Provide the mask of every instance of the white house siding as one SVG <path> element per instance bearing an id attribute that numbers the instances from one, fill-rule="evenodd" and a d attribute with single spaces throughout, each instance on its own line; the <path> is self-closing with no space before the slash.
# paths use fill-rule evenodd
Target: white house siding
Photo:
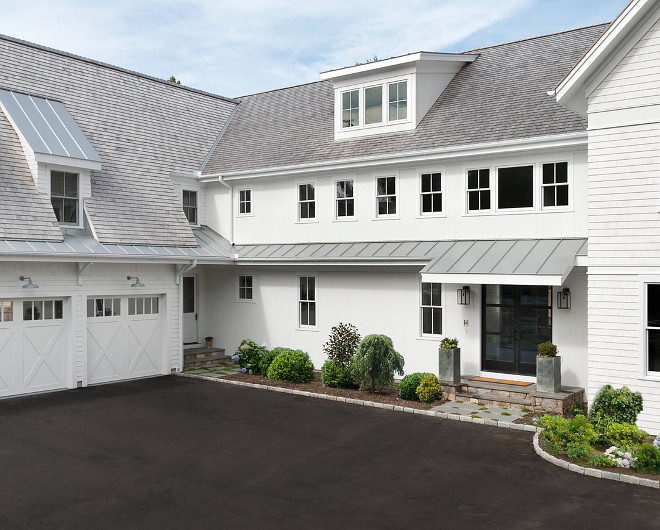
<path id="1" fill-rule="evenodd" d="M 589 203 L 588 213 L 589 239 L 588 394 L 590 400 L 602 385 L 625 386 L 643 393 L 644 409 L 637 424 L 653 433 L 660 433 L 660 381 L 646 377 L 644 362 L 643 316 L 640 310 L 642 301 L 640 296 L 645 276 L 660 275 L 660 162 L 658 157 L 660 110 L 660 67 L 657 59 L 660 48 L 660 23 L 656 22 L 644 36 L 634 36 L 630 43 L 631 48 L 588 97 L 589 125 Z"/>
<path id="2" fill-rule="evenodd" d="M 587 200 L 586 150 L 546 151 L 536 153 L 482 158 L 475 157 L 458 161 L 439 161 L 414 167 L 380 170 L 332 172 L 319 174 L 311 172 L 303 176 L 230 181 L 233 188 L 234 238 L 237 244 L 393 240 L 426 239 L 430 240 L 457 239 L 585 237 L 587 232 L 587 214 L 582 206 Z M 491 184 L 496 180 L 495 167 L 536 164 L 535 211 L 501 211 L 497 213 L 466 214 L 466 173 L 468 169 L 491 167 Z M 578 207 L 559 210 L 543 210 L 540 206 L 540 169 L 543 162 L 569 161 L 569 173 L 572 177 L 571 204 Z M 420 214 L 420 173 L 437 171 L 443 174 L 444 206 L 442 216 L 424 216 Z M 398 176 L 397 218 L 376 218 L 375 177 Z M 228 189 L 214 183 L 207 189 L 210 217 L 218 217 L 213 227 L 228 235 L 231 224 L 225 216 L 230 207 Z M 356 219 L 348 221 L 335 219 L 335 180 L 354 179 Z M 316 219 L 312 222 L 298 222 L 297 184 L 315 183 Z M 237 213 L 238 189 L 251 188 L 253 200 L 251 216 L 242 216 Z M 491 193 L 491 202 L 495 205 L 495 195 Z"/>
<path id="3" fill-rule="evenodd" d="M 68 344 L 69 350 L 67 386 L 74 389 L 78 384 L 87 385 L 87 298 L 91 296 L 134 296 L 161 295 L 161 313 L 165 313 L 164 358 L 162 373 L 167 375 L 173 368 L 181 369 L 179 326 L 179 289 L 175 282 L 175 269 L 173 265 L 134 264 L 109 263 L 92 265 L 82 273 L 82 285 L 78 285 L 78 265 L 74 263 L 0 262 L 0 299 L 49 298 L 65 298 L 65 317 L 68 321 Z M 23 289 L 24 282 L 18 280 L 21 275 L 30 276 L 40 289 Z M 145 288 L 130 288 L 130 282 L 125 278 L 129 275 L 139 277 Z"/>

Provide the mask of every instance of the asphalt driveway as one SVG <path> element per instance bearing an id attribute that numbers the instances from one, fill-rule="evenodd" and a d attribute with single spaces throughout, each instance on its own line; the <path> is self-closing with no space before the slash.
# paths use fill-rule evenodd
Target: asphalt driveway
<path id="1" fill-rule="evenodd" d="M 534 455 L 530 433 L 469 424 L 171 376 L 52 394 L 0 401 L 0 527 L 135 528 L 504 528 L 660 528 L 660 491 L 581 476 L 553 466 Z"/>

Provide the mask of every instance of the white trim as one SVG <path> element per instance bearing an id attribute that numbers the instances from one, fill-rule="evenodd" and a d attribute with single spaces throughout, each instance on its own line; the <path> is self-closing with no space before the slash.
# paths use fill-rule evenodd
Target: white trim
<path id="1" fill-rule="evenodd" d="M 375 174 L 372 179 L 373 194 L 372 197 L 372 220 L 400 219 L 400 210 L 401 206 L 400 201 L 400 186 L 399 171 L 393 171 L 393 172 L 381 174 Z M 394 194 L 396 209 L 395 213 L 391 214 L 378 214 L 378 179 L 382 179 L 393 178 L 395 179 L 395 192 Z M 387 194 L 380 197 L 390 197 L 391 195 Z"/>
<path id="2" fill-rule="evenodd" d="M 77 200 L 78 205 L 77 210 L 77 223 L 58 222 L 58 224 L 62 229 L 71 228 L 78 229 L 83 228 L 83 202 L 82 177 L 81 172 L 69 169 L 48 168 L 47 172 L 48 178 L 48 195 L 49 199 L 52 199 L 52 171 L 65 174 L 68 173 L 77 175 L 77 191 L 78 195 Z"/>
<path id="3" fill-rule="evenodd" d="M 446 190 L 445 172 L 443 168 L 434 168 L 430 169 L 419 169 L 417 172 L 417 213 L 416 218 L 420 219 L 437 218 L 447 217 L 445 204 Z M 440 192 L 441 196 L 441 212 L 428 212 L 426 213 L 422 211 L 422 201 L 423 197 L 422 192 L 422 175 L 429 174 L 434 174 L 439 172 L 441 176 L 441 188 Z M 428 194 L 438 193 L 439 192 L 429 192 Z"/>
<path id="4" fill-rule="evenodd" d="M 418 282 L 418 339 L 434 340 L 441 341 L 445 328 L 445 315 L 446 317 L 445 304 L 446 299 L 445 292 L 446 284 L 439 282 L 425 282 L 420 275 Z M 440 324 L 442 329 L 439 334 L 429 334 L 423 332 L 423 308 L 425 307 L 440 308 L 441 312 L 441 320 Z M 422 303 L 422 289 L 423 283 L 433 283 L 440 284 L 440 306 L 424 306 Z"/>
<path id="5" fill-rule="evenodd" d="M 357 194 L 356 179 L 355 175 L 350 177 L 338 177 L 333 179 L 333 221 L 344 222 L 357 221 Z M 337 201 L 340 200 L 352 199 L 353 201 L 353 216 L 345 216 L 339 217 L 337 214 Z M 348 181 L 352 182 L 353 193 L 352 197 L 341 199 L 337 197 L 337 184 L 340 182 L 348 182 Z"/>
<path id="6" fill-rule="evenodd" d="M 254 304 L 256 303 L 255 296 L 255 274 L 251 271 L 242 271 L 237 272 L 235 276 L 235 303 L 249 303 Z M 252 280 L 252 284 L 251 288 L 252 298 L 248 299 L 240 298 L 240 276 L 249 276 Z"/>
<path id="7" fill-rule="evenodd" d="M 254 192 L 252 186 L 244 186 L 236 189 L 236 217 L 250 217 L 254 216 Z M 241 191 L 250 191 L 250 198 L 249 202 L 250 208 L 250 212 L 246 213 L 240 213 L 241 198 Z M 247 203 L 249 201 L 243 201 Z"/>
<path id="8" fill-rule="evenodd" d="M 653 381 L 660 381 L 660 371 L 650 371 L 648 368 L 648 355 L 646 335 L 647 327 L 648 293 L 647 285 L 652 284 L 660 284 L 660 275 L 652 275 L 650 276 L 639 276 L 639 294 L 638 298 L 639 316 L 639 350 L 641 354 L 639 357 L 638 374 L 640 378 Z"/>
<path id="9" fill-rule="evenodd" d="M 318 331 L 319 327 L 319 318 L 318 273 L 314 272 L 298 272 L 296 275 L 296 283 L 295 287 L 296 291 L 296 309 L 295 313 L 296 317 L 296 325 L 294 329 L 298 331 Z M 307 299 L 306 301 L 314 303 L 315 315 L 315 325 L 301 325 L 301 316 L 300 305 L 303 301 L 300 297 L 300 278 L 314 278 L 314 299 L 312 300 Z"/>
<path id="10" fill-rule="evenodd" d="M 309 179 L 297 181 L 295 185 L 296 199 L 296 222 L 298 223 L 305 224 L 318 222 L 317 199 L 317 193 L 318 187 L 315 179 Z M 306 186 L 308 185 L 312 186 L 314 196 L 313 200 L 300 201 L 300 186 Z M 302 218 L 301 215 L 301 206 L 302 202 L 310 203 L 314 203 L 314 217 Z"/>
<path id="11" fill-rule="evenodd" d="M 534 285 L 561 286 L 569 274 L 570 270 L 562 275 L 520 275 L 513 274 L 509 275 L 487 274 L 474 274 L 466 273 L 462 274 L 440 273 L 422 273 L 421 278 L 425 282 L 464 284 L 480 284 L 495 285 L 500 284 L 507 285 Z"/>
<path id="12" fill-rule="evenodd" d="M 194 223 L 189 221 L 186 214 L 187 221 L 191 227 L 200 227 L 200 219 L 199 196 L 199 190 L 186 188 L 182 186 L 181 189 L 181 194 L 180 196 L 182 208 L 185 216 L 185 210 L 186 206 L 183 203 L 183 196 L 184 192 L 193 193 L 195 194 L 195 212 L 196 222 Z"/>
<path id="13" fill-rule="evenodd" d="M 83 169 L 94 170 L 101 170 L 102 168 L 101 162 L 98 162 L 90 160 L 85 160 L 62 156 L 34 152 L 34 157 L 37 162 L 49 164 L 61 165 L 74 168 L 77 170 Z"/>

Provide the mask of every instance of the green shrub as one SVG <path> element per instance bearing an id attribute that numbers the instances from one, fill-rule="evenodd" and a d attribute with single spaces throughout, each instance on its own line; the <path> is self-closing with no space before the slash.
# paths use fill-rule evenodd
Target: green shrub
<path id="1" fill-rule="evenodd" d="M 350 368 L 328 359 L 323 365 L 322 370 L 322 382 L 327 386 L 337 388 L 356 388 L 357 386 L 351 374 Z"/>
<path id="2" fill-rule="evenodd" d="M 374 393 L 377 388 L 390 387 L 393 383 L 395 373 L 403 375 L 404 358 L 395 351 L 391 339 L 384 335 L 371 334 L 365 337 L 359 345 L 357 353 L 351 360 L 351 369 L 353 377 L 359 384 L 361 389 L 368 389 Z"/>
<path id="3" fill-rule="evenodd" d="M 646 444 L 635 452 L 637 459 L 636 465 L 638 470 L 648 472 L 660 472 L 660 448 L 649 444 Z"/>
<path id="4" fill-rule="evenodd" d="M 571 442 L 566 445 L 567 456 L 572 459 L 582 460 L 585 461 L 589 459 L 592 453 L 592 447 L 590 443 L 582 441 L 584 442 Z"/>
<path id="5" fill-rule="evenodd" d="M 598 467 L 613 467 L 613 462 L 608 456 L 601 453 L 593 452 L 588 460 L 590 465 Z"/>
<path id="6" fill-rule="evenodd" d="M 266 350 L 262 347 L 258 345 L 253 341 L 249 339 L 245 339 L 240 344 L 235 353 L 238 358 L 239 366 L 248 373 L 253 374 L 259 373 L 259 363 Z"/>
<path id="7" fill-rule="evenodd" d="M 584 415 L 579 415 L 569 420 L 561 416 L 544 415 L 540 419 L 538 425 L 544 428 L 542 435 L 545 439 L 557 445 L 562 449 L 566 450 L 569 444 L 574 443 L 586 443 L 592 446 L 599 437 L 593 426 Z"/>
<path id="8" fill-rule="evenodd" d="M 281 353 L 289 348 L 277 347 L 270 351 L 266 351 L 262 356 L 258 364 L 259 370 L 262 374 L 266 375 L 270 366 L 275 358 Z"/>
<path id="9" fill-rule="evenodd" d="M 632 424 L 624 423 L 612 423 L 607 426 L 604 436 L 604 440 L 608 443 L 617 446 L 626 446 L 637 445 L 645 442 L 649 435 L 645 432 Z"/>
<path id="10" fill-rule="evenodd" d="M 615 389 L 609 385 L 605 385 L 599 390 L 589 411 L 589 419 L 599 433 L 604 434 L 611 423 L 624 423 L 635 424 L 637 419 L 638 414 L 643 410 L 643 404 L 642 395 L 638 392 L 632 392 L 625 386 L 620 389 Z"/>
<path id="11" fill-rule="evenodd" d="M 549 341 L 537 344 L 538 356 L 543 357 L 556 357 L 558 353 L 558 350 L 556 345 Z"/>
<path id="12" fill-rule="evenodd" d="M 446 337 L 442 339 L 440 346 L 441 348 L 446 350 L 453 349 L 458 347 L 458 339 L 456 338 L 451 339 L 447 337 Z"/>
<path id="13" fill-rule="evenodd" d="M 336 364 L 346 367 L 350 366 L 350 360 L 356 353 L 361 339 L 356 326 L 350 324 L 344 324 L 340 322 L 337 326 L 333 326 L 328 340 L 323 346 L 323 350 L 326 354 L 328 358 Z"/>
<path id="14" fill-rule="evenodd" d="M 398 383 L 398 387 L 397 389 L 399 397 L 406 400 L 417 401 L 419 399 L 416 393 L 417 388 L 422 380 L 424 376 L 432 374 L 418 372 L 416 373 L 408 374 Z"/>
<path id="15" fill-rule="evenodd" d="M 292 383 L 306 383 L 312 381 L 315 375 L 314 370 L 314 366 L 307 353 L 300 350 L 283 349 L 276 357 L 270 365 L 267 372 L 267 377 L 276 380 L 283 380 Z"/>
<path id="16" fill-rule="evenodd" d="M 587 410 L 585 403 L 581 402 L 574 402 L 569 408 L 569 413 L 573 416 L 582 415 L 586 416 Z"/>
<path id="17" fill-rule="evenodd" d="M 416 393 L 420 401 L 426 403 L 430 403 L 442 399 L 443 393 L 438 377 L 433 374 L 427 374 L 422 379 L 416 390 Z"/>

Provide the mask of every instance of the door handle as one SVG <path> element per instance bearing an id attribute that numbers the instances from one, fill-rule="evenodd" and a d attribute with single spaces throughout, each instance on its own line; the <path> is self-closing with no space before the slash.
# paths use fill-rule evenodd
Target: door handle
<path id="1" fill-rule="evenodd" d="M 195 318 L 196 322 L 198 319 L 198 315 L 199 314 L 195 313 Z"/>

